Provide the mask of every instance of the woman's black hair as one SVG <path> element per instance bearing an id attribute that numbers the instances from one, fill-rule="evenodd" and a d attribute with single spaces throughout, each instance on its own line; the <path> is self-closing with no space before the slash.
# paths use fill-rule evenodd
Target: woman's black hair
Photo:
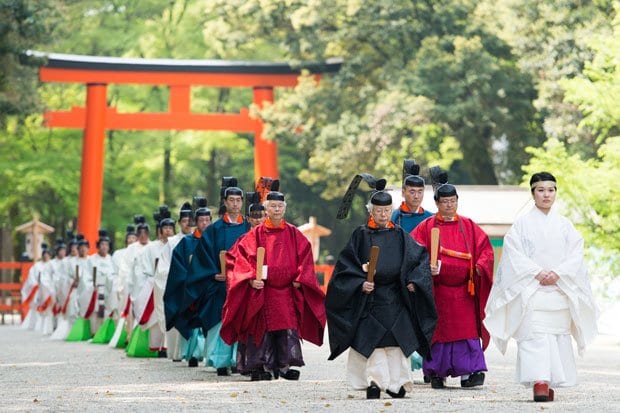
<path id="1" fill-rule="evenodd" d="M 555 183 L 556 183 L 556 178 L 550 173 L 546 172 L 542 172 L 534 173 L 531 178 L 530 181 L 530 186 L 532 194 L 534 192 L 534 188 L 531 186 L 533 185 L 537 182 L 546 181 L 551 181 Z"/>

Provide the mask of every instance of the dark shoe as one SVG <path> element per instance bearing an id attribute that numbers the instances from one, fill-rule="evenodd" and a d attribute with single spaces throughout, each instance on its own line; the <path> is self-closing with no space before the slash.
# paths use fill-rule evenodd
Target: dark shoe
<path id="1" fill-rule="evenodd" d="M 198 359 L 194 357 L 191 357 L 188 362 L 188 367 L 198 367 Z"/>
<path id="2" fill-rule="evenodd" d="M 485 376 L 486 375 L 482 372 L 475 372 L 470 375 L 468 379 L 464 380 L 461 380 L 461 387 L 468 388 L 474 387 L 476 386 L 480 386 L 484 384 Z"/>
<path id="3" fill-rule="evenodd" d="M 237 374 L 238 372 L 237 368 L 235 367 L 231 367 L 231 374 Z"/>
<path id="4" fill-rule="evenodd" d="M 371 382 L 371 385 L 367 387 L 366 393 L 367 399 L 379 399 L 380 397 L 380 388 L 373 382 Z"/>
<path id="5" fill-rule="evenodd" d="M 424 375 L 423 378 L 425 384 L 427 384 L 431 383 L 431 377 L 426 375 Z"/>
<path id="6" fill-rule="evenodd" d="M 229 371 L 227 367 L 222 367 L 224 368 L 217 368 L 217 375 L 220 376 L 228 376 L 230 375 Z"/>
<path id="7" fill-rule="evenodd" d="M 436 376 L 432 376 L 430 380 L 431 380 L 431 387 L 434 389 L 441 389 L 445 388 L 444 379 L 440 377 Z"/>
<path id="8" fill-rule="evenodd" d="M 294 380 L 299 380 L 300 374 L 301 373 L 297 370 L 293 369 L 289 369 L 285 372 L 280 372 L 279 376 L 287 380 L 291 380 L 296 381 Z"/>
<path id="9" fill-rule="evenodd" d="M 167 351 L 165 350 L 159 350 L 158 353 L 158 358 L 167 358 Z"/>
<path id="10" fill-rule="evenodd" d="M 252 371 L 251 374 L 251 381 L 268 381 L 272 380 L 272 376 L 271 373 L 264 371 Z"/>
<path id="11" fill-rule="evenodd" d="M 398 393 L 395 393 L 387 389 L 386 392 L 388 394 L 393 398 L 404 398 L 406 392 L 403 386 L 401 386 Z"/>
<path id="12" fill-rule="evenodd" d="M 535 402 L 545 402 L 549 401 L 550 395 L 550 390 L 547 382 L 538 382 L 534 384 L 533 389 L 533 393 L 534 397 L 533 398 Z"/>

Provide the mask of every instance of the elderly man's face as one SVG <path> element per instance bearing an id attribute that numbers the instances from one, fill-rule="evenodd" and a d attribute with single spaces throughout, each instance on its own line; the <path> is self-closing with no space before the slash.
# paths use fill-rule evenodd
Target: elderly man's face
<path id="1" fill-rule="evenodd" d="M 267 216 L 273 221 L 280 221 L 284 215 L 286 210 L 286 206 L 285 202 L 276 200 L 269 200 L 266 206 L 266 212 Z"/>
<path id="2" fill-rule="evenodd" d="M 370 213 L 372 217 L 375 222 L 379 227 L 383 228 L 387 226 L 390 220 L 391 216 L 393 210 L 391 205 L 383 206 L 373 205 Z"/>

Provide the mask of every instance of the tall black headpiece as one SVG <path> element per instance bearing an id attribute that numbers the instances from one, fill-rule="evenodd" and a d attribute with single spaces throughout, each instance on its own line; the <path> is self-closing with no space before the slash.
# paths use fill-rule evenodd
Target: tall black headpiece
<path id="1" fill-rule="evenodd" d="M 191 218 L 193 213 L 192 209 L 192 205 L 188 202 L 186 202 L 180 207 L 179 214 L 179 221 L 183 218 L 187 217 Z"/>
<path id="2" fill-rule="evenodd" d="M 370 188 L 374 189 L 378 192 L 384 190 L 387 183 L 385 179 L 377 179 L 369 174 L 363 173 L 355 176 L 348 188 L 343 198 L 337 214 L 337 219 L 342 219 L 346 218 L 350 209 L 354 195 L 358 187 L 362 180 L 366 181 Z M 390 205 L 391 203 L 391 195 L 390 197 Z M 372 196 L 371 201 L 372 203 Z"/>
<path id="3" fill-rule="evenodd" d="M 77 245 L 78 241 L 75 235 L 72 230 L 68 230 L 66 231 L 67 243 L 68 247 L 70 247 L 73 245 Z"/>
<path id="4" fill-rule="evenodd" d="M 433 188 L 433 191 L 436 191 L 439 186 L 448 183 L 448 173 L 439 166 L 434 166 L 430 168 L 429 167 L 429 171 L 431 179 L 431 184 Z"/>
<path id="5" fill-rule="evenodd" d="M 55 242 L 54 249 L 56 252 L 57 253 L 59 249 L 63 249 L 64 247 L 66 250 L 66 245 L 63 239 L 64 238 L 58 237 Z"/>
<path id="6" fill-rule="evenodd" d="M 246 214 L 247 216 L 251 216 L 253 212 L 259 212 L 265 210 L 264 206 L 261 202 L 260 192 L 246 192 L 247 207 Z"/>
<path id="7" fill-rule="evenodd" d="M 87 239 L 86 240 L 83 234 L 77 234 L 76 239 L 77 237 L 77 243 L 78 247 L 85 245 L 90 247 L 90 245 Z"/>
<path id="8" fill-rule="evenodd" d="M 434 200 L 437 201 L 441 197 L 445 197 L 457 195 L 457 192 L 455 186 L 448 183 L 448 173 L 439 166 L 434 166 L 429 169 L 432 185 L 434 193 Z"/>
<path id="9" fill-rule="evenodd" d="M 233 177 L 222 177 L 222 182 L 220 194 L 222 203 L 228 196 L 233 195 L 239 195 L 243 197 L 243 191 L 238 187 L 238 183 L 237 178 Z"/>
<path id="10" fill-rule="evenodd" d="M 171 217 L 171 211 L 169 210 L 167 205 L 160 205 L 158 209 L 154 214 L 154 219 L 156 220 L 158 228 L 165 226 L 175 226 L 175 221 Z"/>
<path id="11" fill-rule="evenodd" d="M 202 197 L 196 196 L 193 198 L 194 212 L 194 219 L 195 219 L 200 216 L 211 216 L 211 212 L 209 208 L 207 206 L 207 201 L 206 197 Z"/>
<path id="12" fill-rule="evenodd" d="M 98 234 L 98 239 L 96 243 L 97 247 L 99 247 L 100 243 L 103 241 L 107 242 L 110 244 L 111 244 L 111 240 L 107 231 L 108 230 L 103 229 L 99 229 Z"/>
<path id="13" fill-rule="evenodd" d="M 420 187 L 424 187 L 425 183 L 424 179 L 419 175 L 420 167 L 413 159 L 405 159 L 403 163 L 403 186 Z"/>
<path id="14" fill-rule="evenodd" d="M 129 235 L 136 235 L 136 229 L 135 225 L 130 224 L 126 226 L 126 236 Z"/>
<path id="15" fill-rule="evenodd" d="M 149 225 L 146 223 L 146 219 L 144 215 L 138 214 L 134 216 L 134 222 L 136 225 L 136 231 L 139 232 L 140 230 L 144 230 L 148 232 L 150 231 Z"/>

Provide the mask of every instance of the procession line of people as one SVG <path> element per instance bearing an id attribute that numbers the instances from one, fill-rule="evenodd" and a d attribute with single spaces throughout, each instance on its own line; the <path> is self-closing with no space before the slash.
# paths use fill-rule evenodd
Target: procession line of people
<path id="1" fill-rule="evenodd" d="M 125 236 L 125 246 L 110 255 L 111 242 L 106 232 L 100 230 L 96 253 L 88 257 L 89 242 L 80 235 L 57 241 L 53 251 L 44 245 L 43 258 L 32 267 L 22 290 L 22 300 L 31 307 L 21 326 L 61 340 L 106 343 L 111 347 L 124 348 L 129 357 L 166 357 L 194 368 L 202 364 L 222 376 L 239 373 L 254 381 L 279 379 L 299 380 L 304 362 L 301 344 L 304 340 L 321 347 L 327 323 L 331 360 L 347 352 L 347 381 L 353 389 L 365 391 L 367 399 L 379 399 L 382 392 L 399 399 L 413 390 L 413 371 L 422 369 L 425 382 L 435 389 L 446 388 L 446 377 L 458 377 L 462 388 L 483 386 L 488 369 L 484 353 L 492 337 L 503 353 L 510 337 L 518 341 L 517 381 L 533 389 L 533 401 L 553 401 L 556 388 L 577 384 L 571 336 L 576 340 L 580 354 L 596 335 L 597 311 L 583 259 L 583 239 L 569 221 L 553 208 L 557 187 L 555 177 L 545 171 L 532 176 L 530 184 L 535 207 L 516 221 L 505 238 L 503 254 L 494 278 L 494 253 L 488 237 L 474 221 L 458 213 L 458 191 L 440 167 L 430 168 L 436 214 L 421 208 L 426 183 L 414 161 L 404 161 L 401 204 L 395 211 L 385 181 L 368 174 L 357 174 L 344 196 L 337 218 L 346 217 L 359 184 L 364 180 L 373 190 L 367 205 L 368 221 L 356 228 L 338 258 L 325 296 L 318 285 L 310 243 L 298 229 L 285 220 L 287 202 L 277 180 L 262 177 L 253 192 L 244 193 L 234 177 L 223 177 L 218 218 L 214 223 L 205 198 L 197 197 L 181 206 L 176 222 L 165 204 L 155 212 L 156 240 L 150 241 L 150 228 L 143 215 L 136 215 Z"/>

